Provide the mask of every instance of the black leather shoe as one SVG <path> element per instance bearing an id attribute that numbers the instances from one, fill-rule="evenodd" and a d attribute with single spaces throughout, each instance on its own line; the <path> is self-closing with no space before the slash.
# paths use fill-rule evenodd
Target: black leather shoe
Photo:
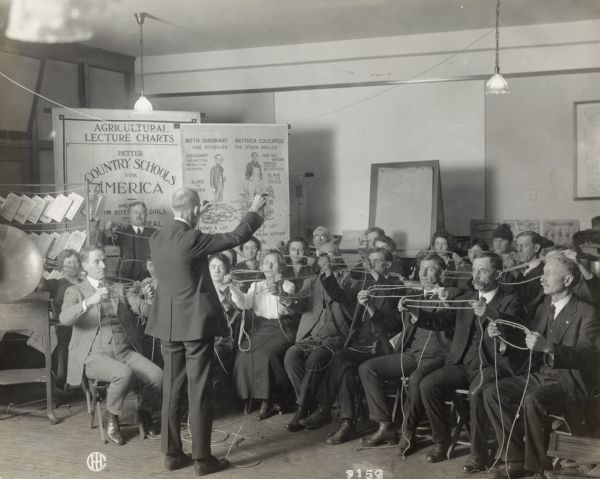
<path id="1" fill-rule="evenodd" d="M 462 468 L 463 472 L 470 474 L 480 472 L 486 470 L 486 465 L 487 461 L 483 460 L 481 457 L 474 455 L 470 455 L 465 463 Z"/>
<path id="2" fill-rule="evenodd" d="M 306 429 L 310 430 L 317 429 L 326 424 L 330 424 L 332 420 L 331 415 L 331 410 L 328 408 L 324 408 L 319 406 L 317 410 L 300 422 L 305 426 Z"/>
<path id="3" fill-rule="evenodd" d="M 428 452 L 426 457 L 426 461 L 430 463 L 436 463 L 445 460 L 448 448 L 447 444 L 441 443 L 434 443 Z"/>
<path id="4" fill-rule="evenodd" d="M 170 471 L 179 469 L 192 464 L 192 460 L 190 456 L 184 453 L 177 455 L 166 455 L 164 461 L 165 468 Z"/>
<path id="5" fill-rule="evenodd" d="M 360 445 L 368 447 L 375 447 L 384 444 L 390 445 L 394 445 L 398 443 L 398 435 L 397 430 L 393 426 L 391 422 L 380 422 L 379 429 L 374 433 L 368 436 L 364 437 L 360 439 Z"/>
<path id="6" fill-rule="evenodd" d="M 228 459 L 218 459 L 214 456 L 210 456 L 209 458 L 202 460 L 196 460 L 194 467 L 195 474 L 198 476 L 202 476 L 221 471 L 225 469 L 230 465 Z"/>
<path id="7" fill-rule="evenodd" d="M 118 417 L 117 415 L 114 415 L 106 411 L 103 416 L 102 420 L 105 430 L 107 439 L 112 443 L 118 445 L 123 445 L 125 442 L 121 434 Z"/>
<path id="8" fill-rule="evenodd" d="M 153 420 L 150 412 L 146 410 L 140 409 L 138 412 L 139 419 L 142 424 L 146 437 L 155 438 L 160 437 L 160 427 Z"/>
<path id="9" fill-rule="evenodd" d="M 397 450 L 399 455 L 403 457 L 407 456 L 413 453 L 416 449 L 416 434 L 401 434 L 400 437 Z"/>
<path id="10" fill-rule="evenodd" d="M 299 406 L 296 411 L 290 422 L 284 425 L 286 429 L 291 432 L 296 432 L 305 429 L 304 425 L 300 423 L 300 420 L 306 417 L 308 413 L 307 409 L 301 406 Z"/>
<path id="11" fill-rule="evenodd" d="M 509 463 L 498 465 L 487 474 L 487 479 L 514 479 L 530 475 L 527 471 L 525 471 L 523 462 L 507 462 Z"/>
<path id="12" fill-rule="evenodd" d="M 276 403 L 272 404 L 269 400 L 263 400 L 260 409 L 256 418 L 259 420 L 264 420 L 278 413 L 282 408 Z"/>
<path id="13" fill-rule="evenodd" d="M 340 428 L 334 433 L 327 438 L 325 442 L 330 445 L 337 445 L 341 444 L 350 440 L 354 431 L 354 425 L 350 419 L 342 419 Z"/>

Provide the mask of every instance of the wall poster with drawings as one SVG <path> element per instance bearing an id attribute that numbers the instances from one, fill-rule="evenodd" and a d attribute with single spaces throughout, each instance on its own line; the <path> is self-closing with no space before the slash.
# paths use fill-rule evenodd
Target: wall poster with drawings
<path id="1" fill-rule="evenodd" d="M 600 198 L 600 101 L 574 102 L 575 148 L 575 199 L 595 199 Z"/>
<path id="2" fill-rule="evenodd" d="M 542 223 L 542 235 L 554 242 L 553 244 L 569 246 L 573 243 L 573 235 L 580 230 L 579 220 L 544 220 Z"/>
<path id="3" fill-rule="evenodd" d="M 287 125 L 215 124 L 200 124 L 196 125 L 182 125 L 183 175 L 184 186 L 197 190 L 202 201 L 209 201 L 212 206 L 201 216 L 199 227 L 202 231 L 215 233 L 230 231 L 235 228 L 250 206 L 255 194 L 268 194 L 267 204 L 264 210 L 265 223 L 256 235 L 266 247 L 272 248 L 282 241 L 288 241 L 290 228 L 289 210 L 288 129 Z"/>

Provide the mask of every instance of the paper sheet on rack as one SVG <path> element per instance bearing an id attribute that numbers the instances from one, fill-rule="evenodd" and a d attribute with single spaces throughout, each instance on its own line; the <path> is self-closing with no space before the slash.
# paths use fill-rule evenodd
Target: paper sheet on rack
<path id="1" fill-rule="evenodd" d="M 54 203 L 54 199 L 51 195 L 46 195 L 43 200 L 46 204 L 46 206 L 42 213 L 40 217 L 40 221 L 43 223 L 50 223 L 52 219 L 50 215 L 50 210 L 51 212 L 53 201 Z"/>
<path id="2" fill-rule="evenodd" d="M 52 235 L 52 236 L 54 240 L 48 254 L 48 258 L 52 259 L 52 260 L 56 259 L 56 257 L 59 251 L 58 249 L 60 245 L 60 241 L 61 235 L 56 232 L 55 231 Z"/>
<path id="3" fill-rule="evenodd" d="M 21 202 L 14 216 L 14 220 L 20 223 L 20 224 L 24 224 L 28 218 L 35 205 L 35 203 L 32 198 L 31 198 L 26 195 L 21 195 Z"/>
<path id="4" fill-rule="evenodd" d="M 62 194 L 59 194 L 55 199 L 52 205 L 51 209 L 48 214 L 52 217 L 51 218 L 57 222 L 62 222 L 73 201 Z"/>
<path id="5" fill-rule="evenodd" d="M 46 233 L 39 234 L 39 243 L 38 243 L 43 259 L 47 256 L 55 240 L 54 236 L 50 234 Z"/>
<path id="6" fill-rule="evenodd" d="M 84 201 L 84 197 L 74 192 L 71 192 L 68 197 L 72 201 L 71 205 L 65 215 L 68 220 L 72 221 L 79 210 Z"/>
<path id="7" fill-rule="evenodd" d="M 47 203 L 44 199 L 37 195 L 35 195 L 32 199 L 34 206 L 26 220 L 34 224 L 38 222 L 43 212 L 47 205 Z"/>
<path id="8" fill-rule="evenodd" d="M 1 215 L 9 221 L 13 221 L 15 215 L 19 207 L 22 199 L 18 196 L 12 192 L 8 194 L 0 212 Z"/>
<path id="9" fill-rule="evenodd" d="M 71 233 L 69 240 L 66 246 L 66 248 L 72 249 L 78 253 L 80 252 L 85 243 L 86 237 L 86 233 L 80 230 L 76 230 Z"/>

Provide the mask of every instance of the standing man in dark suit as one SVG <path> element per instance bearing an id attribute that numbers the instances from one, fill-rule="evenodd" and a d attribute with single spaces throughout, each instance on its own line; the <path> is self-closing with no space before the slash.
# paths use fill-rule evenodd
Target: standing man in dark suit
<path id="1" fill-rule="evenodd" d="M 146 267 L 146 260 L 150 256 L 149 239 L 156 230 L 156 229 L 145 226 L 147 217 L 147 208 L 144 202 L 140 201 L 136 201 L 129 204 L 128 211 L 130 223 L 123 228 L 118 228 L 113 231 L 112 222 L 106 221 L 104 229 L 104 241 L 105 245 L 110 245 L 119 246 L 120 250 L 119 276 L 128 279 L 139 282 L 150 275 Z"/>
<path id="2" fill-rule="evenodd" d="M 489 423 L 482 400 L 482 386 L 494 378 L 494 341 L 484 334 L 489 318 L 495 319 L 503 317 L 515 320 L 523 315 L 517 294 L 506 294 L 497 284 L 503 267 L 502 257 L 494 253 L 482 252 L 474 259 L 472 270 L 474 291 L 457 298 L 465 303 L 452 303 L 453 307 L 464 308 L 459 310 L 441 308 L 434 312 L 418 309 L 408 308 L 417 327 L 438 330 L 454 326 L 454 334 L 444 367 L 426 376 L 421 382 L 420 388 L 422 401 L 431 425 L 434 444 L 425 459 L 432 463 L 444 460 L 449 446 L 451 429 L 445 401 L 453 398 L 457 388 L 469 389 L 471 436 L 471 455 L 463 467 L 464 472 L 469 473 L 485 470 L 488 459 L 487 437 L 489 429 Z M 511 373 L 512 365 L 506 356 L 498 356 L 498 374 L 503 376 Z"/>
<path id="3" fill-rule="evenodd" d="M 507 463 L 491 471 L 489 477 L 496 479 L 534 475 L 535 479 L 544 477 L 544 469 L 551 468 L 551 463 L 546 454 L 551 430 L 549 426 L 548 414 L 564 414 L 575 434 L 582 423 L 589 408 L 592 391 L 597 384 L 597 363 L 594 358 L 596 353 L 595 344 L 600 336 L 600 320 L 597 309 L 577 298 L 572 292 L 578 278 L 578 268 L 575 262 L 561 255 L 547 258 L 541 283 L 546 297 L 537 310 L 529 332 L 524 339 L 527 347 L 533 351 L 530 377 L 523 403 L 523 409 L 509 440 L 505 443 Z M 484 401 L 487 413 L 494 427 L 499 444 L 508 436 L 527 383 L 527 365 L 521 375 L 504 379 L 498 383 L 500 407 L 495 385 L 490 385 L 484 392 Z M 491 323 L 487 330 L 490 336 L 495 337 L 501 335 L 497 325 Z"/>
<path id="4" fill-rule="evenodd" d="M 180 435 L 181 412 L 184 389 L 187 379 L 192 443 L 192 458 L 195 462 L 196 475 L 205 475 L 225 469 L 228 465 L 227 460 L 219 460 L 211 455 L 212 405 L 212 366 L 215 336 L 227 336 L 229 332 L 222 308 L 209 273 L 208 255 L 232 248 L 247 241 L 263 222 L 259 214 L 265 204 L 265 197 L 255 196 L 249 211 L 235 230 L 229 233 L 217 234 L 205 234 L 196 229 L 202 210 L 197 191 L 183 187 L 174 193 L 172 199 L 173 220 L 151 237 L 150 247 L 158 284 L 151 313 L 145 332 L 161 340 L 164 363 L 164 376 L 161 449 L 165 454 L 165 467 L 169 470 L 177 469 L 188 463 L 188 457 L 183 453 Z"/>

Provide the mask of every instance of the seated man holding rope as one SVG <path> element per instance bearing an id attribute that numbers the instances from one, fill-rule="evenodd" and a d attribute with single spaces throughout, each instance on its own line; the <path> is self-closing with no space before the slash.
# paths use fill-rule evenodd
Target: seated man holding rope
<path id="1" fill-rule="evenodd" d="M 371 359 L 361 364 L 359 368 L 359 373 L 365 392 L 369 408 L 369 415 L 371 419 L 379 422 L 379 429 L 373 434 L 360 440 L 361 445 L 371 447 L 386 443 L 395 445 L 398 441 L 397 429 L 393 426 L 390 408 L 385 393 L 385 379 L 394 379 L 409 378 L 407 394 L 407 405 L 402 400 L 402 436 L 399 448 L 399 454 L 406 455 L 413 451 L 415 446 L 415 434 L 423 409 L 419 386 L 422 379 L 430 373 L 442 367 L 445 363 L 446 356 L 452 333 L 452 324 L 446 330 L 431 331 L 418 327 L 410 321 L 410 316 L 407 312 L 399 313 L 397 308 L 398 320 L 402 325 L 402 332 L 395 345 L 394 354 Z M 447 299 L 448 291 L 441 287 L 441 279 L 445 266 L 444 260 L 436 253 L 429 253 L 420 260 L 419 269 L 420 288 L 416 285 L 409 289 L 390 289 L 388 294 L 408 298 L 417 298 L 426 301 L 431 311 L 435 311 L 440 299 Z M 380 310 L 375 314 L 383 314 Z"/>
<path id="2" fill-rule="evenodd" d="M 328 437 L 326 444 L 340 444 L 349 440 L 354 432 L 355 402 L 358 386 L 357 379 L 358 367 L 362 362 L 384 354 L 389 354 L 394 352 L 388 339 L 400 331 L 400 324 L 394 316 L 393 312 L 398 299 L 389 293 L 389 287 L 401 285 L 400 281 L 389 274 L 393 259 L 389 250 L 377 249 L 370 252 L 368 257 L 370 269 L 361 281 L 353 280 L 347 288 L 341 288 L 333 273 L 328 257 L 322 256 L 321 266 L 323 274 L 321 281 L 328 295 L 336 302 L 355 305 L 357 297 L 359 302 L 354 311 L 353 319 L 348 337 L 343 348 L 335 353 L 317 393 L 319 408 L 303 421 L 306 429 L 315 429 L 331 421 L 331 408 L 336 399 L 340 410 L 341 425 L 338 431 Z M 375 314 L 376 309 L 384 314 Z"/>
<path id="3" fill-rule="evenodd" d="M 160 368 L 142 355 L 135 329 L 133 313 L 147 315 L 152 305 L 129 290 L 126 295 L 121 284 L 106 287 L 104 256 L 103 249 L 87 245 L 80 253 L 81 266 L 88 276 L 83 281 L 68 288 L 65 293 L 62 309 L 59 319 L 62 324 L 73 326 L 68 363 L 68 384 L 80 385 L 84 371 L 88 378 L 109 382 L 106 401 L 106 412 L 102 420 L 106 428 L 109 441 L 118 445 L 124 444 L 119 425 L 119 417 L 122 413 L 125 399 L 137 380 L 143 385 L 139 415 L 148 436 L 156 436 L 160 433 L 152 422 L 151 411 L 160 404 L 162 385 L 162 372 Z M 151 294 L 148 286 L 145 294 Z"/>
<path id="4" fill-rule="evenodd" d="M 305 418 L 314 406 L 316 392 L 334 353 L 342 347 L 347 336 L 353 315 L 353 308 L 349 304 L 335 302 L 326 292 L 318 274 L 306 279 L 302 287 L 295 296 L 300 299 L 307 298 L 306 311 L 302 315 L 296 337 L 296 344 L 286 351 L 284 366 L 296 394 L 298 408 L 291 421 L 286 424 L 286 429 L 294 433 L 305 428 L 300 420 Z M 333 242 L 322 244 L 320 252 L 327 255 L 332 259 L 340 256 L 339 249 Z M 341 263 L 334 260 L 331 266 L 336 281 L 342 283 L 347 271 L 340 267 Z M 291 306 L 296 309 L 297 300 Z"/>
<path id="5" fill-rule="evenodd" d="M 526 348 L 530 351 L 529 361 L 518 376 L 504 379 L 487 387 L 483 394 L 486 411 L 493 425 L 500 448 L 500 457 L 503 450 L 505 463 L 490 471 L 489 477 L 495 479 L 510 477 L 514 478 L 533 474 L 535 478 L 544 478 L 543 471 L 551 467 L 551 463 L 546 454 L 551 430 L 548 414 L 565 414 L 568 423 L 574 432 L 583 424 L 593 388 L 598 386 L 596 364 L 593 358 L 597 350 L 597 342 L 600 337 L 600 320 L 597 309 L 573 295 L 573 287 L 577 283 L 579 272 L 575 262 L 562 255 L 556 255 L 546 259 L 541 282 L 545 296 L 543 303 L 539 306 L 529 330 L 524 327 Z M 489 337 L 502 338 L 501 321 L 491 321 L 488 327 Z"/>
<path id="6" fill-rule="evenodd" d="M 518 295 L 507 293 L 499 287 L 498 281 L 503 265 L 501 256 L 490 252 L 482 252 L 474 259 L 472 271 L 474 291 L 447 302 L 434 313 L 422 309 L 424 302 L 408 298 L 401 300 L 398 306 L 401 311 L 408 309 L 416 326 L 428 329 L 439 330 L 454 326 L 454 335 L 446 361 L 443 367 L 425 377 L 420 383 L 421 398 L 431 425 L 434 444 L 426 456 L 427 461 L 433 463 L 444 460 L 450 443 L 451 425 L 445 402 L 453 398 L 456 389 L 469 389 L 471 437 L 471 455 L 463 467 L 464 472 L 470 473 L 483 470 L 488 462 L 487 438 L 489 429 L 489 423 L 482 400 L 481 391 L 482 386 L 492 380 L 496 374 L 503 377 L 511 374 L 513 367 L 507 356 L 499 357 L 495 368 L 495 343 L 483 333 L 489 319 L 522 317 L 522 312 Z"/>

